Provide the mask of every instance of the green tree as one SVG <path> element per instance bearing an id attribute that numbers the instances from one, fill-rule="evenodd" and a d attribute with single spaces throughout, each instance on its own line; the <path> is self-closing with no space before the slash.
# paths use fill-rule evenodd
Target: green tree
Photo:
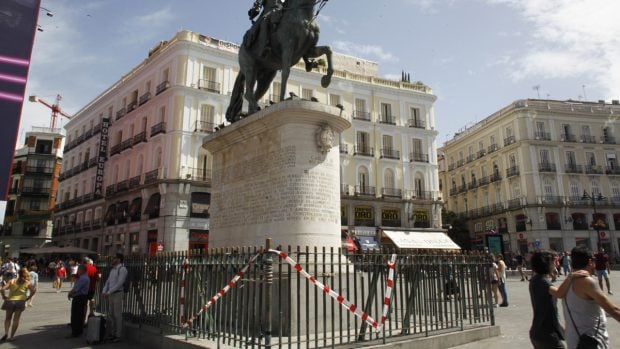
<path id="1" fill-rule="evenodd" d="M 467 225 L 467 220 L 459 218 L 457 214 L 451 211 L 442 210 L 442 221 L 444 225 L 444 228 L 447 228 L 449 237 L 463 249 L 471 250 L 471 240 L 469 232 Z"/>

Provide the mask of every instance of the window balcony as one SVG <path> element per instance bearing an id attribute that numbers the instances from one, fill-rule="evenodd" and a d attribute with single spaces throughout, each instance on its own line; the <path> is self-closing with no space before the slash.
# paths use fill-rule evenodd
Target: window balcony
<path id="1" fill-rule="evenodd" d="M 611 136 L 602 136 L 601 139 L 601 143 L 606 144 L 616 144 L 615 137 Z"/>
<path id="2" fill-rule="evenodd" d="M 563 197 L 561 196 L 545 195 L 547 196 L 539 196 L 538 198 L 538 202 L 542 204 L 549 205 L 563 205 L 564 201 Z"/>
<path id="3" fill-rule="evenodd" d="M 119 182 L 118 182 L 116 186 L 116 192 L 119 193 L 128 191 L 130 187 L 129 186 L 129 180 L 124 180 Z"/>
<path id="4" fill-rule="evenodd" d="M 605 172 L 602 166 L 596 165 L 586 165 L 585 168 L 585 173 L 588 174 L 605 174 Z"/>
<path id="5" fill-rule="evenodd" d="M 502 177 L 498 170 L 497 172 L 493 173 L 490 177 L 490 181 L 491 183 L 496 182 L 502 180 Z"/>
<path id="6" fill-rule="evenodd" d="M 476 155 L 472 154 L 471 154 L 466 157 L 466 162 L 469 163 L 474 161 L 475 159 L 476 161 Z"/>
<path id="7" fill-rule="evenodd" d="M 347 184 L 342 184 L 341 182 L 340 188 L 340 192 L 342 196 L 349 196 L 350 194 L 349 189 L 349 185 Z"/>
<path id="8" fill-rule="evenodd" d="M 163 81 L 163 82 L 158 85 L 157 84 L 156 91 L 156 95 L 158 95 L 169 88 L 170 86 L 170 85 L 169 81 Z"/>
<path id="9" fill-rule="evenodd" d="M 138 101 L 136 100 L 132 101 L 127 105 L 127 114 L 131 112 L 137 108 L 138 106 Z"/>
<path id="10" fill-rule="evenodd" d="M 448 170 L 449 171 L 451 171 L 455 169 L 456 167 L 457 166 L 453 163 L 451 163 L 450 165 L 449 163 Z"/>
<path id="11" fill-rule="evenodd" d="M 463 193 L 467 191 L 467 185 L 465 184 L 461 184 L 463 185 L 459 186 L 458 191 L 458 193 Z"/>
<path id="12" fill-rule="evenodd" d="M 380 150 L 380 158 L 392 159 L 399 160 L 400 158 L 400 151 L 392 149 L 393 148 L 384 148 Z"/>
<path id="13" fill-rule="evenodd" d="M 116 192 L 116 185 L 114 184 L 107 186 L 105 192 L 106 192 L 106 196 L 110 196 L 115 194 Z"/>
<path id="14" fill-rule="evenodd" d="M 201 133 L 205 133 L 209 134 L 214 132 L 215 124 L 211 122 L 209 122 L 197 120 L 195 123 L 195 127 L 194 132 Z"/>
<path id="15" fill-rule="evenodd" d="M 355 145 L 354 148 L 354 154 L 352 155 L 357 155 L 373 157 L 374 155 L 374 149 L 371 147 L 366 146 L 368 145 Z"/>
<path id="16" fill-rule="evenodd" d="M 94 135 L 99 133 L 101 131 L 102 125 L 100 122 L 99 124 L 95 125 L 92 130 L 92 134 L 94 137 Z"/>
<path id="17" fill-rule="evenodd" d="M 186 179 L 194 181 L 207 183 L 211 183 L 212 177 L 212 171 L 211 169 L 203 168 L 188 168 L 187 170 Z"/>
<path id="18" fill-rule="evenodd" d="M 583 167 L 582 165 L 572 164 L 566 164 L 565 167 L 565 173 L 568 173 L 579 174 L 583 173 Z"/>
<path id="19" fill-rule="evenodd" d="M 423 120 L 415 119 L 409 119 L 408 122 L 408 127 L 413 128 L 426 129 L 426 126 L 424 121 Z"/>
<path id="20" fill-rule="evenodd" d="M 518 176 L 520 173 L 519 168 L 518 166 L 514 166 L 507 169 L 506 170 L 506 177 L 509 178 L 514 176 Z"/>
<path id="21" fill-rule="evenodd" d="M 515 136 L 510 136 L 504 139 L 504 146 L 507 146 L 512 144 L 516 142 L 516 140 Z"/>
<path id="22" fill-rule="evenodd" d="M 340 147 L 339 147 L 341 155 L 342 154 L 348 154 L 348 144 L 344 143 L 346 144 L 340 144 Z"/>
<path id="23" fill-rule="evenodd" d="M 136 145 L 142 142 L 146 142 L 146 132 L 141 132 L 137 134 L 133 137 L 132 145 Z"/>
<path id="24" fill-rule="evenodd" d="M 401 198 L 402 198 L 402 191 L 401 189 L 393 188 L 383 188 L 382 187 L 381 192 L 382 197 Z"/>
<path id="25" fill-rule="evenodd" d="M 549 132 L 537 131 L 534 134 L 536 140 L 551 140 L 551 136 Z"/>
<path id="26" fill-rule="evenodd" d="M 221 90 L 220 83 L 213 81 L 204 79 L 200 79 L 198 82 L 198 88 L 202 90 L 204 90 L 215 93 L 220 93 Z"/>
<path id="27" fill-rule="evenodd" d="M 139 106 L 143 105 L 144 104 L 149 101 L 151 97 L 151 93 L 149 92 L 147 92 L 140 96 L 139 101 Z"/>
<path id="28" fill-rule="evenodd" d="M 481 158 L 485 156 L 486 154 L 486 150 L 482 149 L 478 151 L 476 155 L 477 158 Z"/>
<path id="29" fill-rule="evenodd" d="M 152 137 L 158 134 L 162 133 L 166 133 L 165 127 L 166 129 L 166 124 L 165 122 L 161 122 L 151 127 L 151 132 L 150 137 Z"/>
<path id="30" fill-rule="evenodd" d="M 410 162 L 418 162 L 429 163 L 429 156 L 428 154 L 413 152 L 411 153 L 410 154 Z"/>
<path id="31" fill-rule="evenodd" d="M 409 190 L 411 191 L 407 191 L 407 197 L 408 197 L 412 200 L 437 200 L 438 196 L 436 192 L 431 191 L 415 190 Z M 455 190 L 456 192 L 456 188 L 452 188 Z"/>
<path id="32" fill-rule="evenodd" d="M 489 154 L 494 152 L 498 150 L 500 148 L 496 145 L 498 144 L 491 144 L 487 149 L 487 151 Z"/>
<path id="33" fill-rule="evenodd" d="M 121 151 L 123 151 L 127 149 L 132 148 L 133 144 L 133 138 L 129 138 L 121 143 Z"/>
<path id="34" fill-rule="evenodd" d="M 139 175 L 134 177 L 133 177 L 129 179 L 129 187 L 131 188 L 135 188 L 139 186 L 140 186 L 141 178 L 141 176 Z"/>
<path id="35" fill-rule="evenodd" d="M 145 184 L 151 184 L 157 182 L 159 173 L 159 169 L 156 169 L 145 173 L 144 185 Z"/>
<path id="36" fill-rule="evenodd" d="M 581 139 L 580 137 L 581 142 L 586 143 L 596 143 L 596 138 L 595 136 L 585 135 L 581 135 Z"/>
<path id="37" fill-rule="evenodd" d="M 463 159 L 461 159 L 457 161 L 456 166 L 458 168 L 464 166 L 465 162 Z"/>
<path id="38" fill-rule="evenodd" d="M 376 191 L 374 186 L 362 186 L 356 185 L 355 188 L 355 195 L 358 196 L 376 196 Z"/>
<path id="39" fill-rule="evenodd" d="M 485 177 L 481 177 L 478 182 L 479 186 L 485 186 L 489 184 L 490 183 L 490 179 L 489 176 L 483 176 Z"/>
<path id="40" fill-rule="evenodd" d="M 449 193 L 450 196 L 454 196 L 454 195 L 458 194 L 458 190 L 457 187 L 452 187 L 454 188 L 450 188 Z"/>
<path id="41" fill-rule="evenodd" d="M 370 112 L 359 110 L 355 110 L 352 116 L 354 120 L 371 121 L 371 116 Z"/>
<path id="42" fill-rule="evenodd" d="M 554 163 L 542 162 L 544 163 L 539 163 L 539 172 L 556 172 L 556 164 Z"/>
<path id="43" fill-rule="evenodd" d="M 620 175 L 620 167 L 616 166 L 607 166 L 606 169 L 606 174 L 611 175 Z"/>
<path id="44" fill-rule="evenodd" d="M 477 181 L 475 180 L 471 180 L 473 181 L 469 182 L 467 186 L 468 190 L 476 189 L 479 186 Z"/>
<path id="45" fill-rule="evenodd" d="M 396 125 L 396 118 L 392 115 L 381 115 L 379 122 L 382 124 Z"/>
<path id="46" fill-rule="evenodd" d="M 118 120 L 125 116 L 126 114 L 126 108 L 124 107 L 120 109 L 116 112 L 116 120 Z"/>
<path id="47" fill-rule="evenodd" d="M 561 134 L 560 139 L 564 142 L 577 142 L 577 137 L 573 134 Z"/>
<path id="48" fill-rule="evenodd" d="M 122 150 L 121 151 L 122 144 L 120 143 L 115 145 L 110 148 L 110 156 L 113 156 L 117 154 L 120 154 Z"/>
<path id="49" fill-rule="evenodd" d="M 53 174 L 53 170 L 55 170 L 51 167 L 37 166 L 27 166 L 26 170 L 26 174 L 32 174 L 49 175 Z"/>
<path id="50" fill-rule="evenodd" d="M 87 167 L 90 168 L 91 168 L 97 165 L 98 161 L 97 157 L 93 157 L 88 160 L 88 164 Z"/>

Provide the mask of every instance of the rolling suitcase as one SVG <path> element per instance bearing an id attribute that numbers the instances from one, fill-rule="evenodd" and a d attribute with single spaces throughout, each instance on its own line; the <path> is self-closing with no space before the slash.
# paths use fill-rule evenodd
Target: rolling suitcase
<path id="1" fill-rule="evenodd" d="M 105 335 L 105 324 L 106 320 L 104 316 L 92 316 L 88 318 L 87 327 L 86 340 L 88 344 L 95 344 L 103 342 Z"/>

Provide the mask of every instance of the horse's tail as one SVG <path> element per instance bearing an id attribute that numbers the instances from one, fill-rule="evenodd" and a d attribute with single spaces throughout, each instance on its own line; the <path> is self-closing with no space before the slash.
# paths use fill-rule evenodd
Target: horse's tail
<path id="1" fill-rule="evenodd" d="M 231 95 L 230 102 L 226 112 L 226 120 L 231 123 L 237 121 L 242 109 L 245 80 L 245 75 L 241 72 L 239 72 L 234 84 L 233 90 Z"/>

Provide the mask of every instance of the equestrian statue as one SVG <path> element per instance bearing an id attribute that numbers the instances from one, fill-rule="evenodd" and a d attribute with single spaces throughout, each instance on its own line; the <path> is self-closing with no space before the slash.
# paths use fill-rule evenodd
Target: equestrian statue
<path id="1" fill-rule="evenodd" d="M 268 90 L 279 69 L 281 73 L 281 83 L 280 100 L 284 100 L 290 69 L 302 58 L 305 63 L 305 68 L 308 72 L 318 66 L 315 58 L 325 55 L 327 63 L 327 74 L 322 77 L 321 84 L 324 88 L 329 86 L 333 74 L 332 53 L 330 46 L 317 46 L 320 29 L 315 20 L 316 16 L 327 0 L 256 0 L 253 7 L 247 12 L 253 25 L 245 34 L 238 55 L 240 71 L 235 81 L 229 105 L 226 114 L 226 120 L 232 123 L 241 119 L 243 96 L 248 102 L 248 115 L 260 110 L 258 102 Z M 315 15 L 314 5 L 318 5 L 318 9 Z"/>

